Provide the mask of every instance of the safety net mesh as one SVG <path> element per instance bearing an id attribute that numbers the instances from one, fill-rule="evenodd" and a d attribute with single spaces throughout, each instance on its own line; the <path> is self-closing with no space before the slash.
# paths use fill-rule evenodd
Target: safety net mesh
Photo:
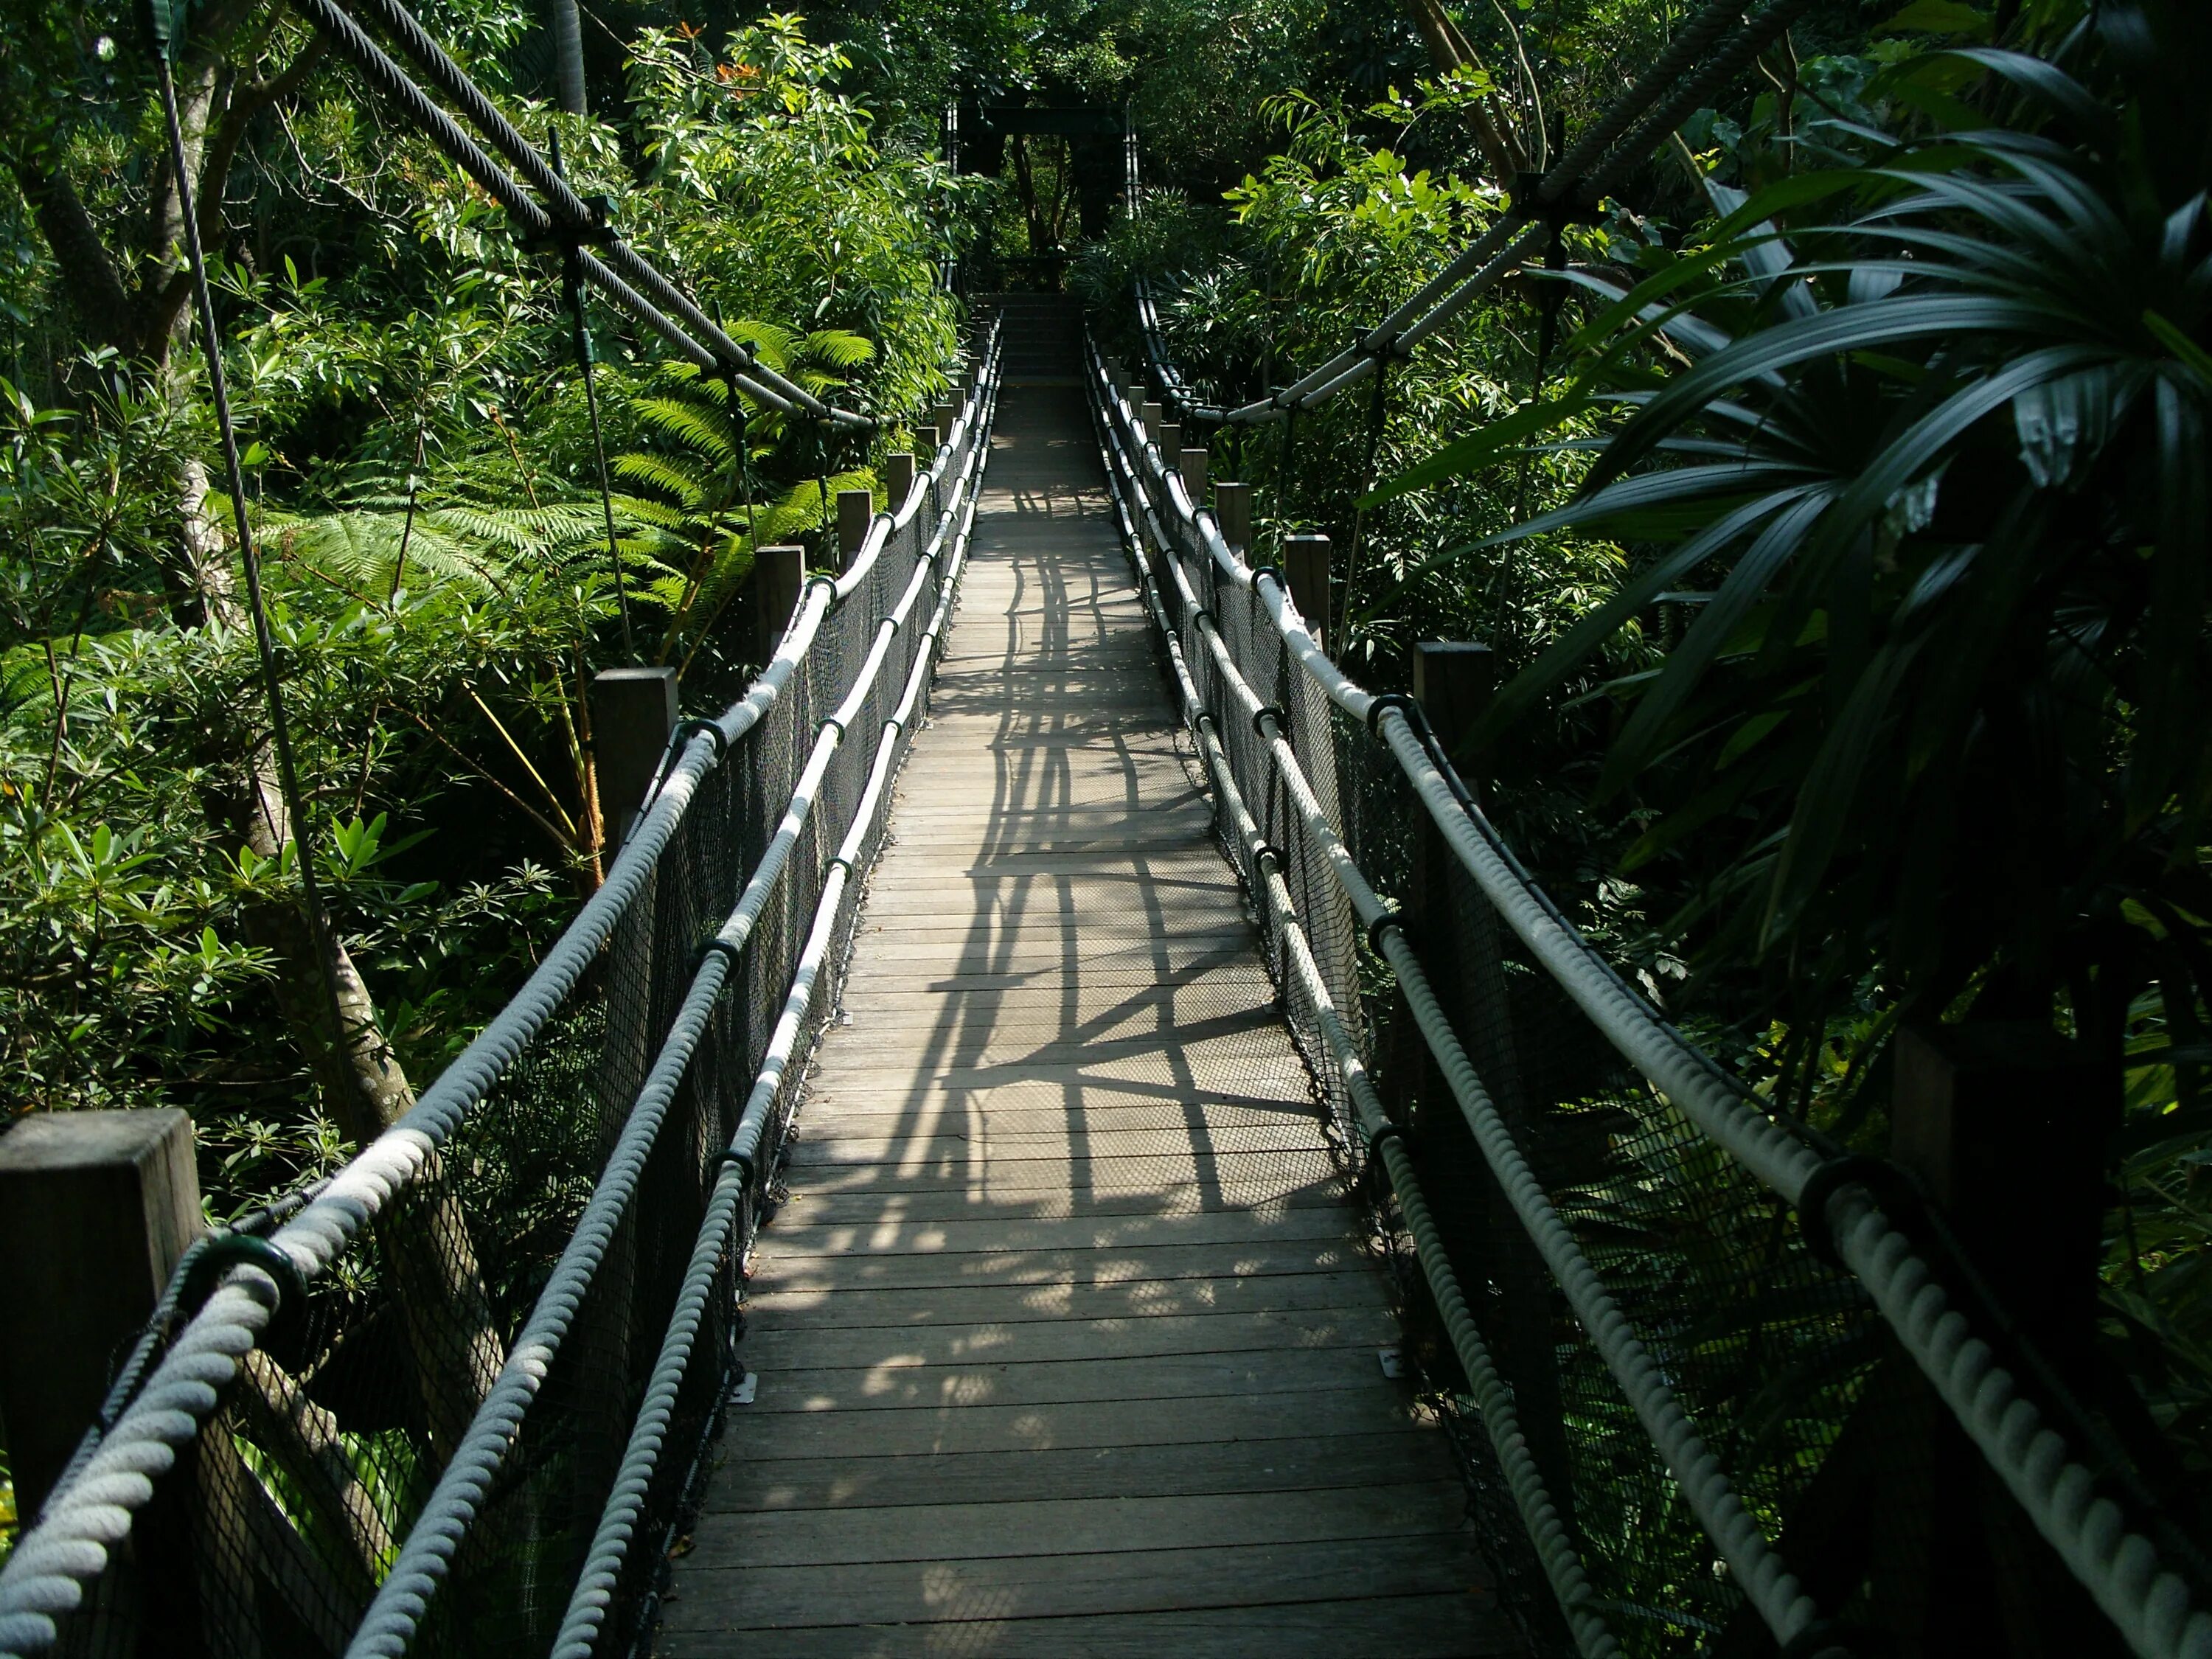
<path id="1" fill-rule="evenodd" d="M 625 1456 L 722 1162 L 764 1063 L 841 847 L 847 855 L 832 943 L 795 1038 L 779 1055 L 782 1082 L 726 1241 L 592 1651 L 627 1653 L 650 1618 L 671 1539 L 723 1400 L 739 1328 L 743 1254 L 766 1206 L 815 1029 L 834 1004 L 857 883 L 879 840 L 882 813 L 854 832 L 871 774 L 902 747 L 907 727 L 885 728 L 936 641 L 928 623 L 957 568 L 952 548 L 980 484 L 995 379 L 995 336 L 976 341 L 963 416 L 902 514 L 878 516 L 866 554 L 836 584 L 817 576 L 778 650 L 789 671 L 771 698 L 750 688 L 757 716 L 679 726 L 670 760 L 702 748 L 707 761 L 673 829 L 582 974 L 406 1180 L 263 1333 L 75 1611 L 59 1614 L 54 1650 L 76 1655 L 323 1656 L 345 1650 L 433 1503 L 504 1367 L 534 1370 L 538 1385 L 454 1541 L 427 1608 L 402 1607 L 409 1652 L 475 1656 L 546 1653 L 555 1641 Z M 675 1034 L 708 949 L 757 874 L 812 758 L 830 751 L 804 822 L 775 869 L 702 1032 L 676 1057 L 681 1069 L 593 1267 L 564 1279 L 562 1263 Z M 557 1347 L 519 1348 L 550 1291 L 571 1304 Z M 140 1356 L 150 1370 L 190 1322 L 178 1313 Z"/>

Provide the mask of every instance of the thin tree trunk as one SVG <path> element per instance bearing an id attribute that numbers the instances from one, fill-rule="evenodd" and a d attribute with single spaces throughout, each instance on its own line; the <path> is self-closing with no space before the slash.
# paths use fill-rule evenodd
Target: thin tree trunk
<path id="1" fill-rule="evenodd" d="M 1422 38 L 1432 64 L 1441 76 L 1463 69 L 1484 70 L 1484 65 L 1441 0 L 1406 0 L 1407 9 Z M 1510 117 L 1498 105 L 1494 91 L 1474 106 L 1475 137 L 1495 184 L 1506 185 L 1529 164 Z"/>

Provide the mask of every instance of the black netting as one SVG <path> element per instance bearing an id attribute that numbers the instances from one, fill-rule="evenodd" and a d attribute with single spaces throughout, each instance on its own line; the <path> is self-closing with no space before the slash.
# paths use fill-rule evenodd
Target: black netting
<path id="1" fill-rule="evenodd" d="M 483 1495 L 411 1650 L 480 1658 L 545 1652 L 565 1613 L 655 1364 L 717 1171 L 768 1051 L 835 855 L 853 826 L 881 740 L 927 640 L 949 559 L 924 557 L 980 479 L 988 378 L 979 374 L 959 441 L 930 482 L 925 501 L 848 593 L 832 605 L 779 697 L 700 781 L 677 830 L 587 975 L 411 1182 L 277 1322 L 64 1628 L 58 1651 L 84 1655 L 321 1656 L 343 1650 L 568 1243 L 703 958 L 774 837 L 830 715 L 842 711 L 844 727 L 811 811 L 685 1066 L 622 1221 L 495 1480 Z M 832 1008 L 852 908 L 852 884 L 767 1137 L 760 1171 L 722 1265 L 599 1650 L 630 1650 L 723 1395 L 739 1322 L 740 1261 L 779 1154 L 814 1029 Z M 854 860 L 855 885 L 880 837 L 880 816 Z M 851 695 L 873 652 L 878 657 L 868 690 Z M 895 631 L 883 626 L 908 598 L 911 611 Z"/>
<path id="2" fill-rule="evenodd" d="M 1607 1366 L 1568 1308 L 1485 1160 L 1421 1034 L 1290 793 L 1253 713 L 1272 709 L 1324 813 L 1376 892 L 1395 904 L 1454 1029 L 1554 1206 L 1766 1534 L 1790 1554 L 1790 1517 L 1819 1510 L 1823 1468 L 1894 1345 L 1855 1282 L 1807 1252 L 1789 1209 L 1652 1091 L 1527 951 L 1439 836 L 1396 760 L 1379 738 L 1343 713 L 1293 658 L 1254 587 L 1232 582 L 1190 532 L 1150 465 L 1129 459 L 1114 480 L 1141 536 L 1182 654 L 1262 839 L 1274 848 L 1326 987 L 1394 1119 L 1407 1129 L 1417 1169 L 1485 1342 L 1512 1389 L 1524 1434 L 1626 1652 L 1760 1651 L 1766 1638 Z M 1330 1044 L 1274 939 L 1267 946 L 1287 1018 L 1352 1156 L 1363 1145 Z M 1416 1272 L 1408 1278 L 1409 1333 L 1427 1376 L 1464 1424 L 1474 1407 Z M 1480 1520 L 1518 1531 L 1481 1435 L 1464 1433 Z M 1534 1591 L 1530 1632 L 1541 1646 L 1566 1642 L 1525 1557 L 1512 1575 Z M 1224 823 L 1223 848 L 1254 885 L 1243 840 Z M 1144 439 L 1115 406 L 1126 459 L 1138 456 Z M 1829 1618 L 1857 1610 L 1824 1601 Z"/>

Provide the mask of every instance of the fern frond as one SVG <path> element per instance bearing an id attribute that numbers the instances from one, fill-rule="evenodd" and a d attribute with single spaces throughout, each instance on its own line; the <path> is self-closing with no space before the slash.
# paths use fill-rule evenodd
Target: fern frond
<path id="1" fill-rule="evenodd" d="M 686 449 L 707 457 L 718 465 L 728 465 L 735 457 L 726 412 L 685 398 L 657 397 L 635 399 L 633 408 L 641 423 Z"/>
<path id="2" fill-rule="evenodd" d="M 878 352 L 874 343 L 864 336 L 845 330 L 823 330 L 806 335 L 804 351 L 809 359 L 833 368 L 853 368 L 872 361 Z"/>
<path id="3" fill-rule="evenodd" d="M 612 465 L 612 471 L 626 482 L 660 492 L 686 514 L 697 512 L 708 500 L 709 483 L 687 459 L 635 452 L 617 456 Z"/>

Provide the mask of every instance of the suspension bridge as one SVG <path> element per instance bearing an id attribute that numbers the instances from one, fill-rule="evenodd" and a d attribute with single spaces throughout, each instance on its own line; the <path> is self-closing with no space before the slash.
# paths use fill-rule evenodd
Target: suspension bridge
<path id="1" fill-rule="evenodd" d="M 2027 1609 L 2052 1651 L 2212 1657 L 2201 1563 L 1887 1165 L 1847 1154 L 1753 1095 L 1668 1023 L 1523 871 L 1449 761 L 1449 731 L 1480 691 L 1480 653 L 1425 649 L 1414 696 L 1371 694 L 1329 656 L 1325 549 L 1292 544 L 1255 563 L 1249 488 L 1212 477 L 1182 424 L 1281 422 L 1386 366 L 1542 245 L 1543 214 L 1647 152 L 1802 8 L 1698 10 L 1666 56 L 1495 229 L 1337 361 L 1242 409 L 1199 405 L 1152 331 L 1143 373 L 1103 357 L 1060 304 L 981 299 L 930 453 L 793 605 L 761 676 L 720 715 L 680 721 L 608 878 L 512 1003 L 399 1121 L 327 1182 L 194 1245 L 0 1579 L 0 1653 L 271 1655 L 878 1653 L 1778 1654 L 1913 1652 L 1958 1586 L 1932 1576 L 1933 1528 L 1971 1510 L 2012 1553 L 1959 1607 Z M 304 3 L 335 50 L 563 261 L 566 275 L 757 404 L 849 432 L 871 427 L 757 363 L 568 186 L 395 0 Z"/>

